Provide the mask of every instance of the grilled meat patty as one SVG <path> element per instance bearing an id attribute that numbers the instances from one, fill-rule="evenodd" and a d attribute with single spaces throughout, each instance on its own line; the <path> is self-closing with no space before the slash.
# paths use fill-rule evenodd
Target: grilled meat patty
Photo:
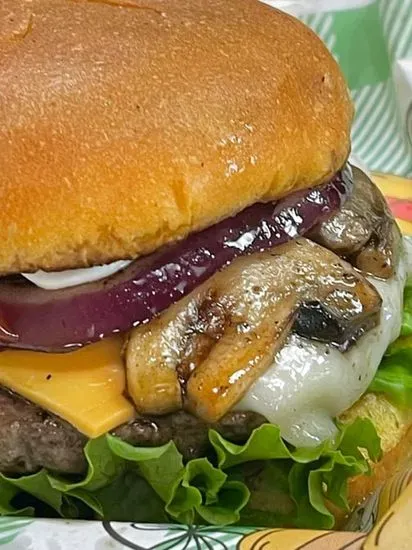
<path id="1" fill-rule="evenodd" d="M 68 423 L 9 391 L 0 388 L 0 439 L 2 443 L 0 450 L 0 472 L 5 473 L 26 474 L 35 472 L 43 468 L 61 473 L 72 474 L 80 474 L 86 471 L 87 465 L 83 450 L 88 439 Z M 235 411 L 228 414 L 216 425 L 210 425 L 184 411 L 160 417 L 140 417 L 116 429 L 113 434 L 134 446 L 159 446 L 173 440 L 185 459 L 203 456 L 208 452 L 208 430 L 213 427 L 226 438 L 234 442 L 244 442 L 253 430 L 265 422 L 265 418 L 256 413 Z"/>

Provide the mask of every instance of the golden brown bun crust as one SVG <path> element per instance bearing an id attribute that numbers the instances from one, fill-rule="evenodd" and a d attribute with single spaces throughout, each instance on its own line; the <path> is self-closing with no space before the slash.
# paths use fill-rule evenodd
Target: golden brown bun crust
<path id="1" fill-rule="evenodd" d="M 331 55 L 315 35 L 295 19 L 254 0 L 3 0 L 0 7 L 0 198 L 0 272 L 30 271 L 40 268 L 52 270 L 84 266 L 135 257 L 229 216 L 256 201 L 273 199 L 294 189 L 322 182 L 342 166 L 348 154 L 352 108 L 343 78 Z"/>
<path id="2" fill-rule="evenodd" d="M 410 466 L 412 459 L 412 424 L 397 445 L 391 451 L 384 453 L 382 459 L 376 464 L 372 464 L 372 472 L 371 476 L 364 475 L 353 478 L 349 481 L 348 490 L 348 500 L 351 511 L 352 510 L 370 496 L 380 487 L 393 476 Z M 347 518 L 347 514 L 341 509 L 329 504 L 328 507 L 335 517 L 336 521 L 336 528 L 344 528 Z"/>
<path id="3" fill-rule="evenodd" d="M 355 477 L 350 480 L 348 488 L 348 499 L 351 510 L 361 503 L 379 488 L 383 484 L 398 472 L 410 466 L 412 458 L 412 410 L 401 410 L 389 402 L 383 394 L 365 394 L 354 406 L 341 417 L 342 422 L 352 422 L 357 416 L 371 419 L 381 439 L 381 445 L 383 453 L 380 462 L 371 465 L 372 472 L 370 476 L 364 475 Z M 345 519 L 345 513 L 331 506 L 339 525 L 344 525 Z"/>
<path id="4" fill-rule="evenodd" d="M 353 507 L 361 502 L 371 494 L 386 481 L 397 473 L 410 466 L 412 457 L 412 424 L 397 445 L 387 453 L 385 453 L 380 461 L 372 466 L 372 476 L 360 476 L 352 479 L 349 485 L 349 501 Z"/>

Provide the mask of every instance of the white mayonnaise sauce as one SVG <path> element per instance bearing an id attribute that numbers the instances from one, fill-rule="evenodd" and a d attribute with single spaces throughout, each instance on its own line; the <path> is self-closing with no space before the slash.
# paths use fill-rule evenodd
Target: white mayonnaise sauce
<path id="1" fill-rule="evenodd" d="M 121 260 L 110 264 L 88 268 L 75 269 L 58 272 L 45 272 L 40 270 L 34 273 L 22 273 L 22 275 L 38 287 L 49 290 L 53 290 L 75 286 L 105 278 L 123 269 L 131 263 L 129 260 Z"/>
<path id="2" fill-rule="evenodd" d="M 403 293 L 406 277 L 406 260 L 400 262 L 397 275 L 391 279 L 386 281 L 368 277 L 382 297 L 381 323 L 367 333 L 345 354 L 327 345 L 309 340 L 293 334 L 276 356 L 273 364 L 252 386 L 242 400 L 235 406 L 239 410 L 249 410 L 262 414 L 271 422 L 279 425 L 283 437 L 294 446 L 313 446 L 336 434 L 336 427 L 333 419 L 354 404 L 368 387 L 389 344 L 398 337 L 400 331 Z"/>

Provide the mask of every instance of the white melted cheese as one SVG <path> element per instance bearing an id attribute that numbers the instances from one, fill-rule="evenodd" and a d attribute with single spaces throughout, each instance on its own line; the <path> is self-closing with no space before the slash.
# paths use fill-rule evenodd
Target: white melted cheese
<path id="1" fill-rule="evenodd" d="M 129 260 L 121 260 L 108 264 L 94 267 L 69 270 L 58 272 L 45 272 L 40 270 L 34 273 L 22 273 L 22 275 L 38 287 L 49 290 L 55 290 L 79 285 L 103 279 L 123 269 L 131 263 Z"/>
<path id="2" fill-rule="evenodd" d="M 354 404 L 367 389 L 374 376 L 386 349 L 391 342 L 398 337 L 400 331 L 403 293 L 406 277 L 405 260 L 401 260 L 396 277 L 386 281 L 368 277 L 382 297 L 381 321 L 378 326 L 361 337 L 349 351 L 342 353 L 328 345 L 309 340 L 293 334 L 276 356 L 273 364 L 252 386 L 236 408 L 240 410 L 249 410 L 262 414 L 270 422 L 278 425 L 285 440 L 298 447 L 313 446 L 330 437 L 334 436 L 336 432 L 334 418 Z"/>

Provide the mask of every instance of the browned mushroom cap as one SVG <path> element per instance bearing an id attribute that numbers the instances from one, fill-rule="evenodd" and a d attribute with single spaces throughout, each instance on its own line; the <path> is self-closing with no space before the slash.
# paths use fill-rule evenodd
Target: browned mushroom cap
<path id="1" fill-rule="evenodd" d="M 160 316 L 149 323 L 134 330 L 131 334 L 127 348 L 126 357 L 128 389 L 138 411 L 148 414 L 165 414 L 182 408 L 186 382 L 195 367 L 210 350 L 223 333 L 226 322 L 226 313 L 222 306 L 214 302 L 211 296 L 210 285 L 203 285 L 168 309 Z"/>
<path id="2" fill-rule="evenodd" d="M 314 241 L 324 246 L 350 261 L 354 266 L 367 273 L 382 278 L 388 278 L 392 276 L 398 261 L 401 239 L 400 231 L 393 217 L 381 192 L 365 173 L 353 166 L 354 186 L 352 196 L 338 212 L 313 230 L 309 236 Z"/>
<path id="3" fill-rule="evenodd" d="M 183 407 L 209 422 L 216 422 L 239 401 L 249 387 L 270 365 L 302 311 L 301 304 L 318 303 L 329 314 L 321 320 L 322 331 L 319 331 L 319 322 L 312 325 L 325 340 L 356 338 L 362 331 L 378 324 L 381 299 L 375 289 L 348 264 L 329 251 L 304 238 L 261 253 L 239 259 L 213 277 L 186 298 L 173 306 L 147 326 L 137 328 L 132 332 L 126 354 L 129 392 L 141 413 L 159 414 Z M 305 335 L 310 336 L 307 325 L 301 320 L 299 327 L 305 326 Z M 331 329 L 328 338 L 328 325 Z M 342 330 L 336 329 L 341 324 Z"/>

